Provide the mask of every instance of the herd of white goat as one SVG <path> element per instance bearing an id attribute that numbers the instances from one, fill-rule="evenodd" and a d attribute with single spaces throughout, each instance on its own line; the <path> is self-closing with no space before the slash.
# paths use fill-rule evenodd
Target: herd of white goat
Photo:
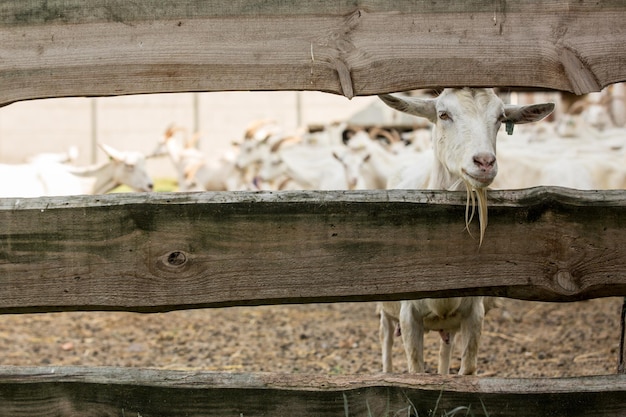
<path id="1" fill-rule="evenodd" d="M 0 164 L 4 177 L 13 179 L 0 185 L 0 197 L 31 197 L 52 195 L 94 194 L 105 193 L 122 184 L 136 191 L 152 191 L 153 185 L 144 164 L 147 158 L 167 155 L 175 167 L 179 191 L 297 190 L 302 189 L 338 190 L 415 188 L 416 178 L 423 181 L 419 188 L 426 187 L 433 160 L 432 124 L 426 124 L 416 119 L 412 129 L 377 126 L 359 127 L 337 122 L 311 132 L 287 132 L 277 121 L 263 120 L 252 122 L 242 137 L 225 155 L 215 155 L 198 150 L 198 136 L 190 136 L 184 127 L 172 126 L 166 129 L 155 150 L 149 156 L 99 145 L 110 158 L 106 163 L 79 167 L 72 165 L 75 149 L 67 154 L 41 154 L 20 165 Z M 555 185 L 581 189 L 626 189 L 625 163 L 626 159 L 626 104 L 624 100 L 624 84 L 617 84 L 601 93 L 590 94 L 572 103 L 563 100 L 559 114 L 541 124 L 516 126 L 511 136 L 502 129 L 498 132 L 498 157 L 499 174 L 490 186 L 495 189 L 513 189 L 544 185 Z"/>
<path id="2" fill-rule="evenodd" d="M 419 188 L 425 188 L 433 160 L 432 127 L 416 120 L 415 129 L 402 132 L 394 128 L 358 127 L 339 122 L 313 132 L 287 132 L 277 122 L 269 120 L 256 121 L 249 126 L 242 139 L 226 154 L 208 156 L 196 148 L 197 137 L 190 137 L 184 128 L 168 127 L 155 153 L 168 155 L 176 169 L 180 191 L 215 190 L 301 190 L 412 189 L 418 177 L 424 181 Z M 542 185 L 553 185 L 581 189 L 626 189 L 626 130 L 622 116 L 615 116 L 605 95 L 590 95 L 571 106 L 570 112 L 561 112 L 551 120 L 538 124 L 515 126 L 511 136 L 503 128 L 498 133 L 498 158 L 499 174 L 490 186 L 494 189 L 516 189 Z M 612 102 L 624 103 L 623 96 L 611 95 Z"/>
<path id="3" fill-rule="evenodd" d="M 231 154 L 211 159 L 196 147 L 197 136 L 189 138 L 185 129 L 174 126 L 167 128 L 151 157 L 168 155 L 177 173 L 180 191 L 286 190 L 427 189 L 466 190 L 479 205 L 478 212 L 482 238 L 487 222 L 486 188 L 513 189 L 544 185 L 553 185 L 581 189 L 626 189 L 626 107 L 623 84 L 595 95 L 590 95 L 540 123 L 525 125 L 548 117 L 554 110 L 554 103 L 517 105 L 505 104 L 492 89 L 446 89 L 436 97 L 400 95 L 380 95 L 382 102 L 396 110 L 428 120 L 428 126 L 416 120 L 415 129 L 403 132 L 392 128 L 349 126 L 338 122 L 316 132 L 285 132 L 278 122 L 262 120 L 251 124 Z M 426 331 L 438 331 L 441 337 L 438 373 L 449 373 L 451 353 L 457 333 L 462 353 L 459 374 L 475 374 L 481 332 L 486 311 L 497 306 L 499 300 L 487 297 L 457 297 L 379 303 L 383 371 L 392 372 L 391 351 L 394 337 L 401 335 L 410 372 L 424 372 L 423 337 Z M 46 156 L 22 165 L 0 165 L 6 178 L 26 178 L 24 184 L 6 182 L 0 196 L 25 196 L 103 193 L 122 183 L 138 191 L 152 191 L 153 184 L 145 170 L 145 156 L 101 146 L 110 157 L 108 162 L 95 166 L 78 168 Z"/>

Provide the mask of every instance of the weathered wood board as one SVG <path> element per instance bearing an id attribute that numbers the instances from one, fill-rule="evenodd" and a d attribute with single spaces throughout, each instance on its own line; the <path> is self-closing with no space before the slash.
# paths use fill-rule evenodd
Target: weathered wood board
<path id="1" fill-rule="evenodd" d="M 437 191 L 289 192 L 162 193 L 0 200 L 0 312 L 27 312 L 66 310 L 122 310 L 148 312 L 197 307 L 393 299 L 457 295 L 486 294 L 533 300 L 566 301 L 626 294 L 626 191 L 583 192 L 556 188 L 537 188 L 525 190 L 489 192 L 489 225 L 481 248 L 477 239 L 477 220 L 465 231 L 466 193 Z"/>
<path id="2" fill-rule="evenodd" d="M 0 416 L 25 417 L 155 416 L 264 416 L 268 417 L 299 416 L 323 417 L 328 416 L 413 416 L 442 415 L 459 407 L 469 407 L 474 416 L 569 416 L 621 416 L 626 406 L 626 375 L 577 378 L 545 379 L 514 379 L 381 374 L 362 376 L 326 376 L 262 373 L 256 374 L 172 371 L 128 368 L 89 368 L 79 367 L 57 368 L 24 368 L 0 367 Z M 467 415 L 463 409 L 458 415 Z"/>
<path id="3" fill-rule="evenodd" d="M 254 90 L 316 90 L 351 96 L 445 86 L 543 87 L 582 93 L 597 91 L 611 83 L 626 81 L 626 3 L 620 0 L 597 2 L 566 0 L 536 1 L 491 1 L 451 2 L 370 0 L 366 1 L 210 1 L 192 0 L 173 2 L 158 0 L 87 2 L 80 0 L 24 0 L 1 2 L 0 19 L 0 105 L 27 99 L 70 96 L 101 96 L 160 92 Z"/>
<path id="4" fill-rule="evenodd" d="M 152 312 L 185 308 L 257 304 L 392 299 L 432 296 L 487 294 L 527 299 L 568 301 L 626 293 L 625 192 L 579 193 L 549 188 L 491 194 L 490 224 L 482 247 L 464 230 L 465 196 L 457 193 L 390 191 L 354 193 L 237 193 L 165 194 L 0 200 L 0 313 L 75 310 L 122 310 Z M 167 2 L 160 0 L 85 2 L 77 0 L 7 1 L 0 4 L 0 106 L 21 100 L 69 96 L 98 96 L 166 92 L 245 90 L 314 90 L 352 96 L 442 86 L 539 87 L 586 93 L 626 79 L 626 3 L 620 0 L 593 2 L 568 0 L 439 2 L 419 1 L 325 1 L 305 2 L 220 0 Z M 621 416 L 626 408 L 626 375 L 549 380 L 515 380 L 396 375 L 328 378 L 321 376 L 195 373 L 133 369 L 54 368 L 4 368 L 0 368 L 0 416 L 58 416 L 283 415 L 317 416 L 382 415 L 413 410 L 420 415 L 470 406 L 476 415 L 516 415 Z"/>

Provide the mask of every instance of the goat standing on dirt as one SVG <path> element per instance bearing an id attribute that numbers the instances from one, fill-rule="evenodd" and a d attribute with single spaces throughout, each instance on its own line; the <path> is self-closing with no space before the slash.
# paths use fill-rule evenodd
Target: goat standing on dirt
<path id="1" fill-rule="evenodd" d="M 434 124 L 432 143 L 434 154 L 432 169 L 422 178 L 416 179 L 412 188 L 421 188 L 455 190 L 467 190 L 468 198 L 475 193 L 479 204 L 480 238 L 481 243 L 487 222 L 486 190 L 497 174 L 496 148 L 496 135 L 502 123 L 513 124 L 534 122 L 542 119 L 553 111 L 555 104 L 549 103 L 521 106 L 505 105 L 491 89 L 445 89 L 436 99 L 423 99 L 386 95 L 378 96 L 388 105 L 397 110 L 428 119 Z M 384 372 L 392 372 L 391 351 L 394 334 L 401 333 L 410 372 L 424 373 L 423 340 L 425 331 L 436 330 L 441 336 L 438 370 L 440 374 L 448 374 L 452 348 L 457 331 L 461 334 L 462 356 L 459 374 L 467 375 L 477 373 L 477 355 L 485 312 L 494 305 L 494 300 L 487 297 L 478 296 L 384 302 L 379 304 L 380 318 L 380 333 Z M 466 224 L 472 219 L 466 218 Z"/>

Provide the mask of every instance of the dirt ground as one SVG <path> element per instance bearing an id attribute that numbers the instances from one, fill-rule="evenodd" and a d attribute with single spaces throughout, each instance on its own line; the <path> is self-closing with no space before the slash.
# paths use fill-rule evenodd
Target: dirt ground
<path id="1" fill-rule="evenodd" d="M 379 372 L 381 367 L 377 317 L 374 303 L 339 303 L 193 310 L 156 314 L 92 312 L 8 315 L 0 317 L 0 365 L 36 366 L 41 365 L 61 366 L 66 365 L 146 367 L 170 369 L 247 372 L 258 371 L 329 374 L 358 374 Z M 485 323 L 479 358 L 479 375 L 506 377 L 555 377 L 612 374 L 616 372 L 619 347 L 621 298 L 607 298 L 574 303 L 546 303 L 506 300 L 503 307 L 490 312 Z M 435 372 L 439 335 L 431 332 L 427 335 L 426 350 L 427 372 Z M 394 344 L 394 361 L 396 372 L 407 372 L 401 339 Z M 458 369 L 458 358 L 452 365 Z"/>

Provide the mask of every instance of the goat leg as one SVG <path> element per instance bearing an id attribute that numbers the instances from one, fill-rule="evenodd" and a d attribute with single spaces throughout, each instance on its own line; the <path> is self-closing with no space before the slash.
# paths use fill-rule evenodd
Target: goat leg
<path id="1" fill-rule="evenodd" d="M 382 310 L 380 314 L 379 337 L 382 353 L 383 372 L 388 373 L 393 372 L 392 359 L 392 352 L 394 333 L 394 320 Z"/>
<path id="2" fill-rule="evenodd" d="M 484 310 L 482 310 L 482 314 L 476 314 L 461 324 L 462 353 L 461 362 L 461 366 L 459 372 L 460 375 L 474 375 L 477 371 L 477 358 L 484 317 Z"/>
<path id="3" fill-rule="evenodd" d="M 424 373 L 424 362 L 423 353 L 424 331 L 423 318 L 419 316 L 409 303 L 403 302 L 401 307 L 399 321 L 402 332 L 402 337 L 408 364 L 408 369 L 410 373 Z"/>
<path id="4" fill-rule="evenodd" d="M 442 335 L 442 339 L 440 342 L 439 356 L 438 369 L 438 373 L 444 375 L 449 374 L 451 355 L 453 350 L 455 337 L 455 332 L 445 332 L 442 330 L 440 330 L 440 334 L 445 333 L 446 337 L 445 339 Z"/>

